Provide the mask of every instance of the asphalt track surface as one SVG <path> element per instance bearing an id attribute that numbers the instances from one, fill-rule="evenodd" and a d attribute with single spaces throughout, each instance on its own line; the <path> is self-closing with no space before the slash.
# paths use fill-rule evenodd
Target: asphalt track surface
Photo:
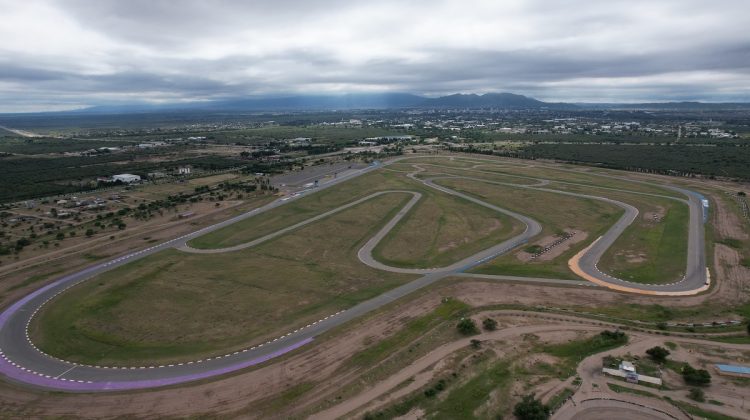
<path id="1" fill-rule="evenodd" d="M 541 225 L 532 219 L 482 201 L 476 198 L 436 184 L 432 179 L 419 179 L 414 176 L 420 169 L 408 175 L 429 187 L 470 201 L 519 220 L 527 227 L 522 233 L 490 248 L 448 266 L 434 269 L 408 269 L 386 266 L 372 258 L 372 249 L 409 211 L 422 196 L 418 192 L 399 190 L 378 192 L 246 244 L 219 250 L 197 250 L 186 246 L 189 240 L 275 208 L 310 194 L 380 168 L 379 164 L 355 171 L 322 184 L 317 189 L 304 191 L 291 198 L 280 199 L 246 213 L 155 246 L 89 267 L 79 272 L 65 276 L 35 291 L 13 304 L 0 315 L 0 373 L 10 380 L 37 387 L 72 392 L 95 392 L 140 389 L 172 385 L 214 377 L 257 365 L 301 347 L 313 341 L 316 336 L 385 305 L 448 276 L 459 275 L 476 266 L 516 248 L 541 232 Z M 372 238 L 360 249 L 358 256 L 363 263 L 373 267 L 391 271 L 422 274 L 419 278 L 380 295 L 267 342 L 235 352 L 183 363 L 121 367 L 92 366 L 64 361 L 43 353 L 29 340 L 28 326 L 35 314 L 48 302 L 69 288 L 96 275 L 166 249 L 175 248 L 190 252 L 227 252 L 251 247 L 380 195 L 389 193 L 412 194 L 412 199 Z M 625 215 L 587 251 L 594 255 L 605 249 L 608 241 L 613 242 L 634 217 L 626 210 Z M 695 208 L 691 199 L 691 228 L 690 240 L 703 239 L 702 207 L 697 208 L 701 213 L 694 217 Z M 507 276 L 484 276 L 491 279 L 581 285 L 585 283 L 547 279 L 532 279 Z M 588 274 L 600 276 L 606 282 L 618 281 L 598 272 L 593 258 L 594 269 L 584 264 Z M 693 277 L 687 275 L 685 280 L 671 286 L 687 290 L 694 285 Z M 546 190 L 544 182 L 533 186 L 526 185 L 518 187 Z M 691 252 L 704 249 L 701 241 L 696 248 L 691 247 Z M 700 236 L 693 236 L 693 230 L 700 231 Z M 583 197 L 587 195 L 564 192 Z M 688 263 L 694 262 L 689 254 Z M 600 197 L 590 196 L 597 199 L 610 200 Z M 706 273 L 702 266 L 698 272 Z M 407 159 L 402 157 L 391 162 Z"/>

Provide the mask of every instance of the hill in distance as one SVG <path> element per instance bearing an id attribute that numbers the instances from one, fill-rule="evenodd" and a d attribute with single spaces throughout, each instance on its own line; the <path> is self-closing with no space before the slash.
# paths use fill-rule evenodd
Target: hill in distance
<path id="1" fill-rule="evenodd" d="M 522 95 L 505 92 L 501 93 L 471 94 L 459 93 L 437 97 L 428 97 L 407 93 L 367 93 L 331 95 L 303 95 L 231 98 L 221 100 L 158 104 L 137 103 L 116 105 L 104 105 L 70 111 L 43 113 L 37 114 L 78 115 L 103 115 L 166 112 L 223 112 L 306 111 L 368 109 L 508 109 L 595 110 L 622 110 L 626 111 L 641 110 L 693 111 L 700 110 L 750 110 L 750 103 L 663 102 L 659 103 L 558 103 L 546 102 Z"/>
<path id="2" fill-rule="evenodd" d="M 509 93 L 465 94 L 460 93 L 451 95 L 432 98 L 406 93 L 385 93 L 381 94 L 306 95 L 271 97 L 252 97 L 213 101 L 155 105 L 137 104 L 113 106 L 99 106 L 73 111 L 77 113 L 127 113 L 157 111 L 197 110 L 216 111 L 263 111 L 286 110 L 332 110 L 355 109 L 444 108 L 485 108 L 518 109 L 562 108 L 577 109 L 577 105 L 569 104 L 547 103 L 526 96 Z"/>

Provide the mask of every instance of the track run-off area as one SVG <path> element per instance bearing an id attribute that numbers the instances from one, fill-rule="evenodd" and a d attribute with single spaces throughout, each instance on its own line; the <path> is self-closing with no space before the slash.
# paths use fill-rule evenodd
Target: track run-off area
<path id="1" fill-rule="evenodd" d="M 451 171 L 440 173 L 439 158 L 425 164 L 427 156 L 397 157 L 384 164 L 377 163 L 359 171 L 320 183 L 319 187 L 291 197 L 285 197 L 233 218 L 157 245 L 95 265 L 58 279 L 20 299 L 0 314 L 0 372 L 10 380 L 38 387 L 73 392 L 117 391 L 167 386 L 214 377 L 260 364 L 304 346 L 323 333 L 447 277 L 456 276 L 472 276 L 501 281 L 523 281 L 559 285 L 609 288 L 617 291 L 662 296 L 681 296 L 701 293 L 709 288 L 704 245 L 704 209 L 699 194 L 681 188 L 605 175 L 598 176 L 671 190 L 683 198 L 649 192 L 627 191 L 631 193 L 678 201 L 690 207 L 685 276 L 669 284 L 640 284 L 617 278 L 603 272 L 598 267 L 599 260 L 639 215 L 638 208 L 621 201 L 597 195 L 598 187 L 572 182 L 558 182 L 576 187 L 592 188 L 586 193 L 549 188 L 550 178 L 515 176 L 519 179 L 530 178 L 534 183 L 502 181 L 478 177 L 491 172 L 479 169 L 501 161 L 473 157 L 465 160 L 476 164 L 466 168 L 450 167 Z M 356 251 L 361 263 L 378 270 L 415 275 L 420 277 L 350 307 L 329 315 L 270 340 L 233 352 L 186 362 L 129 366 L 91 365 L 66 361 L 45 353 L 32 342 L 29 331 L 32 320 L 43 307 L 71 288 L 100 274 L 167 249 L 176 249 L 186 253 L 217 254 L 249 249 L 381 196 L 390 194 L 406 194 L 412 197 Z M 494 245 L 442 267 L 424 268 L 397 267 L 378 260 L 372 253 L 423 198 L 422 193 L 405 189 L 379 191 L 316 215 L 248 242 L 223 248 L 199 249 L 187 244 L 191 240 L 285 205 L 374 171 L 397 171 L 388 167 L 395 163 L 410 166 L 403 174 L 433 191 L 453 196 L 515 220 L 522 225 L 522 231 Z M 589 244 L 567 262 L 570 268 L 581 280 L 468 273 L 472 269 L 518 248 L 540 235 L 544 227 L 535 219 L 441 184 L 445 180 L 459 180 L 514 188 L 602 202 L 622 209 L 622 215 L 600 236 L 589 239 Z M 417 163 L 409 163 L 413 159 L 422 159 Z"/>

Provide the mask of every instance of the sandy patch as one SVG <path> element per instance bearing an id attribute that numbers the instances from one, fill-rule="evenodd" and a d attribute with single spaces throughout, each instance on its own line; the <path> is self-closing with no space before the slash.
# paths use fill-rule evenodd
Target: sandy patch
<path id="1" fill-rule="evenodd" d="M 646 262 L 648 259 L 646 254 L 644 253 L 632 250 L 623 251 L 616 253 L 617 256 L 624 257 L 628 263 L 634 264 Z"/>
<path id="2" fill-rule="evenodd" d="M 525 262 L 538 261 L 550 261 L 561 255 L 575 244 L 585 240 L 589 236 L 586 232 L 570 229 L 564 229 L 565 234 L 561 235 L 549 235 L 529 245 L 532 246 L 538 246 L 541 251 L 537 254 L 533 254 L 523 250 L 516 253 L 516 258 L 521 261 Z"/>
<path id="3" fill-rule="evenodd" d="M 743 296 L 745 296 L 750 288 L 746 283 L 750 276 L 750 268 L 740 265 L 741 257 L 737 251 L 723 244 L 716 244 L 714 254 L 716 265 L 715 263 L 716 277 L 728 288 L 740 292 L 733 296 L 727 295 L 731 302 L 735 303 L 740 303 L 746 300 Z"/>
<path id="4" fill-rule="evenodd" d="M 403 420 L 416 420 L 424 418 L 424 414 L 425 414 L 424 410 L 418 407 L 413 409 L 403 416 L 397 417 L 394 419 Z"/>
<path id="5" fill-rule="evenodd" d="M 716 195 L 711 195 L 713 205 L 715 210 L 713 213 L 712 222 L 716 228 L 721 239 L 732 238 L 743 240 L 748 239 L 748 233 L 745 228 L 745 223 L 732 211 L 727 206 L 732 205 L 736 206 L 733 197 L 726 196 L 727 200 L 733 200 L 728 204 L 724 199 L 725 197 L 720 197 Z"/>
<path id="6" fill-rule="evenodd" d="M 661 206 L 657 206 L 657 210 L 650 212 L 643 212 L 643 220 L 649 223 L 660 223 L 663 219 L 666 214 L 665 208 Z"/>

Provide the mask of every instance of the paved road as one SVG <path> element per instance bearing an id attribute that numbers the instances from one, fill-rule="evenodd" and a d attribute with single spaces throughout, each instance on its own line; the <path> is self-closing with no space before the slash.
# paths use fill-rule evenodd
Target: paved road
<path id="1" fill-rule="evenodd" d="M 227 354 L 186 363 L 120 368 L 75 364 L 45 355 L 30 342 L 27 331 L 29 322 L 44 304 L 69 288 L 98 274 L 143 257 L 173 247 L 194 252 L 225 252 L 249 247 L 325 217 L 320 215 L 247 244 L 222 250 L 195 250 L 187 247 L 186 242 L 193 238 L 219 229 L 300 198 L 316 190 L 304 191 L 295 197 L 280 199 L 254 210 L 225 221 L 169 241 L 107 262 L 94 265 L 79 272 L 63 277 L 23 298 L 0 314 L 0 373 L 12 380 L 39 387 L 78 392 L 137 389 L 171 385 L 220 375 L 259 364 L 310 343 L 316 336 L 446 277 L 458 274 L 514 248 L 541 232 L 541 226 L 532 219 L 436 184 L 429 179 L 419 181 L 431 188 L 465 199 L 520 220 L 527 227 L 521 234 L 454 264 L 433 270 L 407 271 L 425 275 L 415 280 L 348 309 L 324 318 L 278 338 L 256 346 Z M 372 266 L 393 271 L 400 269 L 383 265 L 372 259 L 371 251 L 420 198 L 419 193 L 408 191 L 388 191 L 374 194 L 325 213 L 329 215 L 381 194 L 407 192 L 413 194 L 412 200 L 363 247 L 359 254 L 362 261 Z M 356 176 L 375 170 L 380 166 L 376 165 L 323 183 L 317 190 L 325 189 Z M 544 189 L 538 185 L 530 188 Z"/>

